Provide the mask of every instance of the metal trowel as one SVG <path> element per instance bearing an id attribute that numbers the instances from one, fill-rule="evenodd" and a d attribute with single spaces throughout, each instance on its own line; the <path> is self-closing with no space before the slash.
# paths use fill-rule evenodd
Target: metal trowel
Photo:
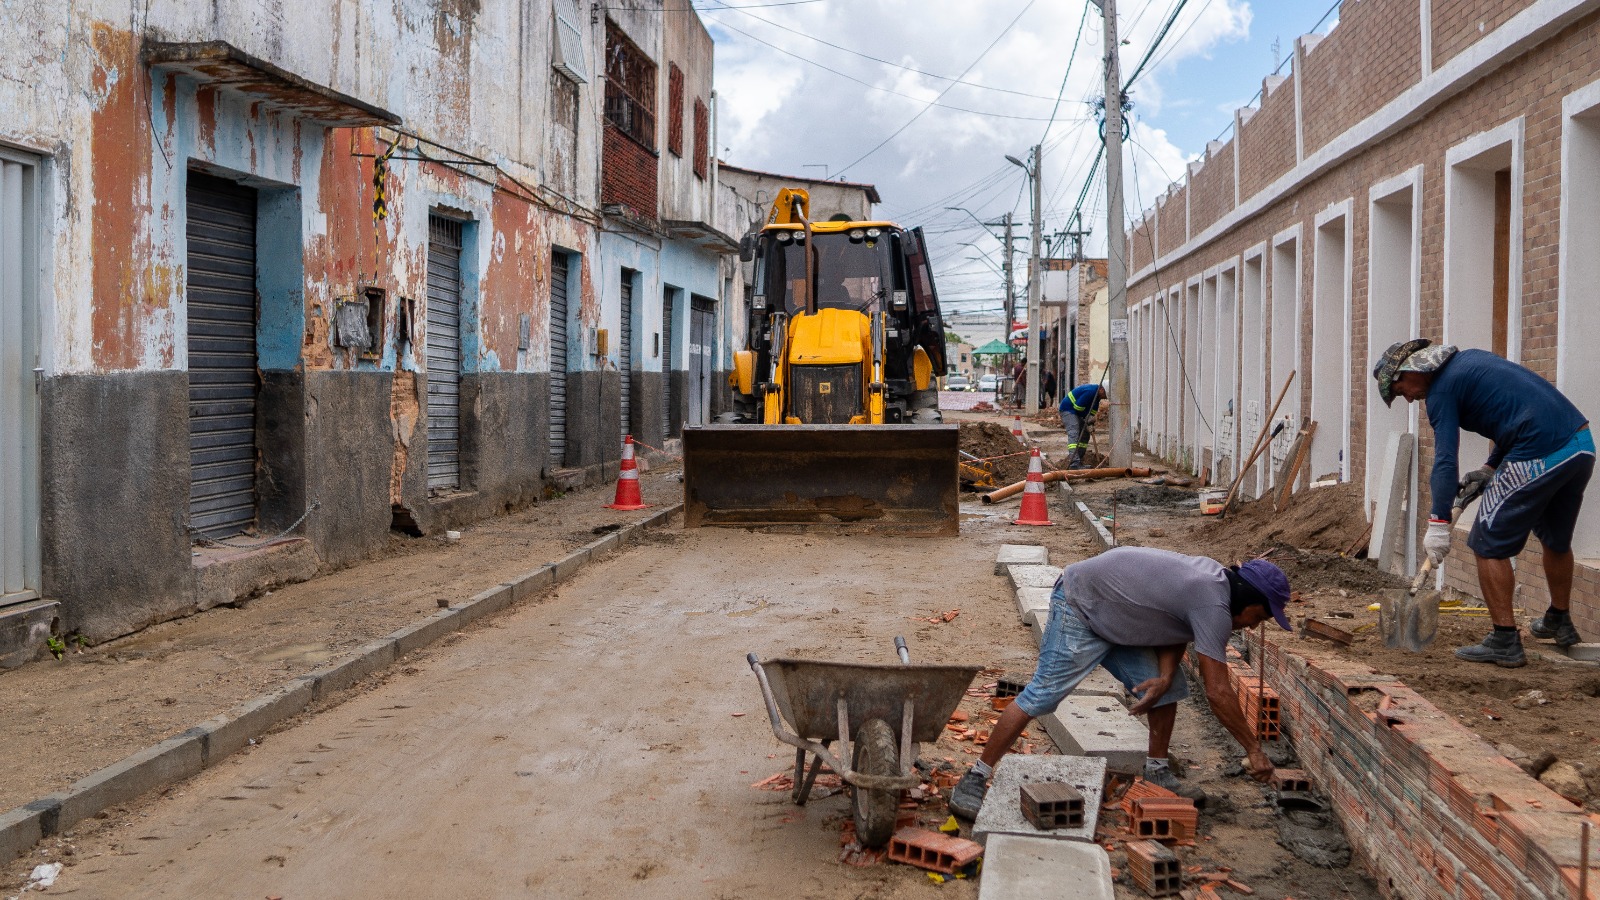
<path id="1" fill-rule="evenodd" d="M 1439 591 L 1431 591 L 1419 598 L 1417 593 L 1433 568 L 1433 560 L 1427 559 L 1422 565 L 1407 590 L 1392 589 L 1384 591 L 1380 598 L 1379 628 L 1389 649 L 1403 648 L 1414 653 L 1425 650 L 1436 637 L 1441 596 Z M 1483 486 L 1483 482 L 1473 482 L 1465 486 L 1457 496 L 1452 507 L 1450 520 L 1453 525 L 1466 505 L 1476 499 Z"/>

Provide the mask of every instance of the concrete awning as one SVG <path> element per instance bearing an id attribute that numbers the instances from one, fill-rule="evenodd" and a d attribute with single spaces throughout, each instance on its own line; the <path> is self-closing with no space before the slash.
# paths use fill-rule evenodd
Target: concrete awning
<path id="1" fill-rule="evenodd" d="M 309 80 L 249 54 L 224 41 L 203 42 L 162 42 L 148 45 L 143 56 L 152 70 L 182 72 L 202 83 L 219 87 L 293 112 L 311 122 L 329 127 L 362 127 L 401 124 L 401 118 L 393 113 Z"/>
<path id="2" fill-rule="evenodd" d="M 707 223 L 691 220 L 664 220 L 662 224 L 671 237 L 689 239 L 709 249 L 717 251 L 733 251 L 739 248 L 738 241 Z"/>

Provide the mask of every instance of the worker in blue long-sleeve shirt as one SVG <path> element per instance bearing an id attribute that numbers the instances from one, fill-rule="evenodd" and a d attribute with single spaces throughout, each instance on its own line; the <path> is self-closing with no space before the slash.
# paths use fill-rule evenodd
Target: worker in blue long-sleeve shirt
<path id="1" fill-rule="evenodd" d="M 1068 437 L 1069 460 L 1067 465 L 1069 469 L 1082 467 L 1084 451 L 1088 446 L 1089 436 L 1093 429 L 1094 417 L 1106 393 L 1101 385 L 1085 383 L 1065 393 L 1058 407 L 1062 423 Z"/>
<path id="2" fill-rule="evenodd" d="M 1574 568 L 1572 539 L 1584 492 L 1595 465 L 1595 447 L 1586 417 L 1562 394 L 1539 374 L 1484 350 L 1458 348 L 1419 339 L 1393 344 L 1374 366 L 1373 375 L 1386 405 L 1397 395 L 1411 402 L 1425 399 L 1428 418 L 1435 435 L 1434 462 L 1429 483 L 1433 503 L 1423 547 L 1437 566 L 1450 550 L 1452 505 L 1459 493 L 1482 486 L 1480 507 L 1466 544 L 1475 554 L 1481 591 L 1495 629 L 1482 643 L 1456 649 L 1456 657 L 1514 668 L 1526 663 L 1511 604 L 1516 577 L 1510 561 L 1523 550 L 1530 532 L 1539 538 L 1551 605 L 1528 629 L 1534 636 L 1567 648 L 1581 640 L 1568 612 Z M 1458 480 L 1457 453 L 1461 428 L 1489 438 L 1494 444 L 1487 463 Z"/>

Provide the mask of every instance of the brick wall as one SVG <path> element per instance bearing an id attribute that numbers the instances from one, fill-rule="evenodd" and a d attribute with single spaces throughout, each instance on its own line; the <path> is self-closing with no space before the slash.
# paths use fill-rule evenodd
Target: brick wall
<path id="1" fill-rule="evenodd" d="M 1344 2 L 1337 27 L 1307 55 L 1301 77 L 1301 101 L 1308 112 L 1303 127 L 1307 157 L 1420 80 L 1420 8 L 1417 2 Z"/>
<path id="2" fill-rule="evenodd" d="M 1434 68 L 1439 68 L 1483 36 L 1511 19 L 1515 14 L 1532 5 L 1535 0 L 1431 0 L 1433 29 L 1432 40 Z"/>
<path id="3" fill-rule="evenodd" d="M 1253 197 L 1296 164 L 1294 83 L 1291 77 L 1262 99 L 1258 110 L 1242 127 L 1236 141 L 1240 154 L 1241 199 Z"/>
<path id="4" fill-rule="evenodd" d="M 1577 898 L 1579 836 L 1585 813 L 1505 759 L 1498 750 L 1393 677 L 1304 643 L 1268 641 L 1262 654 L 1267 683 L 1278 695 L 1281 721 L 1317 791 L 1329 798 L 1359 859 L 1375 874 L 1385 895 L 1409 898 Z M 1229 672 L 1237 687 L 1252 676 L 1255 665 L 1236 661 Z M 1600 897 L 1600 884 L 1591 879 L 1589 897 Z"/>
<path id="5" fill-rule="evenodd" d="M 1296 225 L 1300 226 L 1302 267 L 1298 303 L 1303 322 L 1309 323 L 1315 215 L 1333 204 L 1351 201 L 1351 257 L 1350 478 L 1366 479 L 1367 393 L 1370 364 L 1367 327 L 1370 187 L 1420 165 L 1420 262 L 1421 335 L 1442 337 L 1446 150 L 1520 115 L 1524 125 L 1521 222 L 1521 313 L 1515 325 L 1522 346 L 1521 362 L 1548 379 L 1556 376 L 1559 281 L 1562 97 L 1600 78 L 1600 45 L 1592 38 L 1600 24 L 1600 14 L 1590 14 L 1523 53 L 1384 139 L 1367 145 L 1286 195 L 1264 198 L 1259 194 L 1292 168 L 1294 159 L 1293 82 L 1282 84 L 1242 128 L 1236 143 L 1240 153 L 1242 201 L 1260 208 L 1233 230 L 1203 246 L 1188 245 L 1182 233 L 1183 187 L 1170 197 L 1161 212 L 1161 255 L 1181 255 L 1156 274 L 1138 256 L 1128 296 L 1142 297 L 1192 278 Z M 1600 635 L 1600 563 L 1581 563 L 1573 606 L 1586 635 Z M 1542 610 L 1548 601 L 1535 539 L 1517 564 L 1524 588 L 1517 601 L 1527 610 Z M 1387 10 L 1403 21 L 1411 0 L 1364 0 L 1361 10 L 1334 30 L 1358 34 Z M 1417 434 L 1422 476 L 1416 514 L 1424 519 L 1429 502 L 1426 473 L 1432 462 L 1433 434 L 1424 423 Z M 1309 410 L 1311 337 L 1302 330 L 1295 390 L 1303 410 Z M 1446 572 L 1465 592 L 1478 594 L 1470 552 L 1453 554 Z M 1320 103 L 1335 95 L 1309 86 L 1316 67 L 1329 58 L 1331 36 L 1310 53 L 1307 93 Z M 1203 229 L 1206 174 L 1222 160 L 1214 158 L 1195 179 L 1194 233 Z M 1387 323 L 1375 341 L 1380 347 L 1409 336 L 1405 322 Z M 1269 309 L 1278 310 L 1281 302 L 1271 294 L 1277 261 L 1269 251 L 1263 273 Z M 1592 390 L 1574 399 L 1591 414 L 1600 407 Z M 1453 4 L 1435 1 L 1435 27 Z M 1307 101 L 1307 126 L 1321 114 Z M 1495 22 L 1509 17 L 1507 9 L 1496 7 Z M 1286 372 L 1272 372 L 1274 392 Z M 1360 105 L 1343 107 L 1348 115 L 1357 115 Z M 1379 42 L 1372 54 L 1392 53 Z M 1318 423 L 1324 433 L 1340 423 Z M 1358 48 L 1356 67 L 1367 62 Z"/>
<path id="6" fill-rule="evenodd" d="M 604 129 L 601 188 L 601 205 L 620 203 L 628 206 L 635 214 L 650 219 L 657 218 L 657 155 L 644 147 L 608 122 Z"/>
<path id="7" fill-rule="evenodd" d="M 1215 154 L 1209 154 L 1204 166 L 1191 179 L 1190 229 L 1193 234 L 1201 233 L 1234 208 L 1234 184 L 1233 157 L 1235 145 L 1231 141 L 1222 146 Z"/>
<path id="8" fill-rule="evenodd" d="M 1142 221 L 1137 229 L 1131 232 L 1127 240 L 1127 251 L 1130 271 L 1137 271 L 1153 261 L 1152 252 L 1154 248 L 1154 221 L 1153 217 Z"/>

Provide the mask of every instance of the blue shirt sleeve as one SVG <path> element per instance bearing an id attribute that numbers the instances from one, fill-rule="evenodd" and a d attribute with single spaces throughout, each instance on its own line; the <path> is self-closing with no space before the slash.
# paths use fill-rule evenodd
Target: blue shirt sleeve
<path id="1" fill-rule="evenodd" d="M 1457 456 L 1459 447 L 1459 422 L 1455 399 L 1451 394 L 1440 392 L 1437 397 L 1431 390 L 1426 402 L 1428 416 L 1435 438 L 1433 466 L 1429 481 L 1431 497 L 1430 518 L 1448 521 L 1459 482 Z"/>

